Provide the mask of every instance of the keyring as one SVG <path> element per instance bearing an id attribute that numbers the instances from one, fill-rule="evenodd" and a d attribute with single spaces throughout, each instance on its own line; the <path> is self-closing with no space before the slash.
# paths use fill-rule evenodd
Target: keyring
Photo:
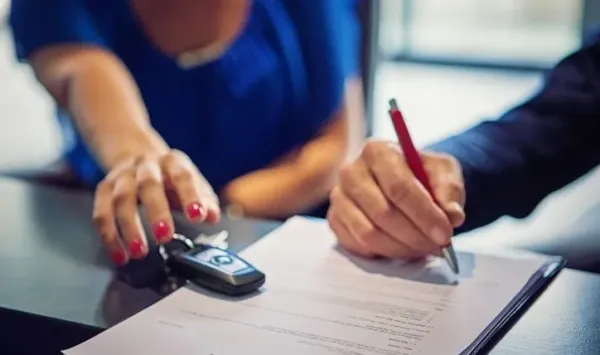
<path id="1" fill-rule="evenodd" d="M 180 248 L 175 248 L 173 244 L 178 244 L 184 247 L 184 251 L 190 250 L 196 247 L 196 246 L 192 240 L 180 234 L 175 233 L 172 240 L 168 243 L 159 245 L 158 250 L 162 258 L 166 261 L 169 257 L 173 253 L 180 250 Z M 174 249 L 171 251 L 166 249 Z"/>

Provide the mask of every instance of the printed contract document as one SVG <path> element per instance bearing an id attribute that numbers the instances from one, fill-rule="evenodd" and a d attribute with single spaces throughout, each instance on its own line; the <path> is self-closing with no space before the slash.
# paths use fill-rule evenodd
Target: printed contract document
<path id="1" fill-rule="evenodd" d="M 397 261 L 360 259 L 339 249 L 327 224 L 321 221 L 297 217 L 289 220 L 281 227 L 247 249 L 240 255 L 266 274 L 266 283 L 261 292 L 241 298 L 227 298 L 191 286 L 182 288 L 145 310 L 78 346 L 64 352 L 68 355 L 167 355 L 245 355 L 249 354 L 322 355 L 362 355 L 459 354 L 472 352 L 480 341 L 496 327 L 532 287 L 551 272 L 549 259 L 534 256 L 477 254 L 458 250 L 461 274 L 454 275 L 443 260 L 437 258 L 415 263 L 404 263 Z"/>

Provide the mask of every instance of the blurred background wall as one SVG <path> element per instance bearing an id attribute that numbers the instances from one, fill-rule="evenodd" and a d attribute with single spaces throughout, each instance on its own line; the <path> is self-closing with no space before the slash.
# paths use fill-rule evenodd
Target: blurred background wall
<path id="1" fill-rule="evenodd" d="M 59 158 L 62 150 L 61 141 L 57 125 L 53 118 L 53 112 L 54 108 L 52 102 L 44 90 L 38 85 L 29 68 L 16 62 L 14 58 L 14 48 L 7 23 L 7 16 L 10 0 L 0 0 L 0 172 L 9 171 L 25 168 L 34 168 L 45 165 Z"/>

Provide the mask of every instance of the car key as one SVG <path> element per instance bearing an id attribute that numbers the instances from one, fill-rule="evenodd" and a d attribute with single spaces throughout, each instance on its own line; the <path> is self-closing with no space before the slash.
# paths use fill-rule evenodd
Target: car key
<path id="1" fill-rule="evenodd" d="M 196 245 L 186 237 L 176 234 L 172 243 L 177 242 L 183 244 L 184 248 L 161 248 L 161 252 L 166 261 L 167 268 L 176 275 L 180 276 L 197 285 L 212 291 L 230 296 L 240 296 L 256 291 L 265 283 L 266 278 L 264 274 L 245 260 L 235 254 L 224 249 L 209 245 Z"/>

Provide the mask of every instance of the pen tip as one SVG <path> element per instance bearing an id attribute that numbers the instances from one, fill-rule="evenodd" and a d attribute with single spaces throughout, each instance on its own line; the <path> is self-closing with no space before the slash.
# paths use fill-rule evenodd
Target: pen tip
<path id="1" fill-rule="evenodd" d="M 390 109 L 395 110 L 398 108 L 397 103 L 395 99 L 390 99 L 389 102 Z"/>
<path id="2" fill-rule="evenodd" d="M 458 264 L 453 264 L 453 265 L 452 269 L 454 273 L 458 275 L 459 273 L 460 275 L 460 270 L 458 266 Z"/>
<path id="3" fill-rule="evenodd" d="M 443 252 L 444 257 L 447 261 L 450 267 L 455 274 L 459 274 L 460 272 L 458 261 L 456 255 L 452 246 L 443 249 Z"/>

